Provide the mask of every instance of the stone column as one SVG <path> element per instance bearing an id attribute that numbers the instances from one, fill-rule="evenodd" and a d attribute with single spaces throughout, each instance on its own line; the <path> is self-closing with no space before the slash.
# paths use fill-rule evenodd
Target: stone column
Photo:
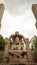
<path id="1" fill-rule="evenodd" d="M 26 45 L 27 55 L 27 60 L 28 62 L 32 62 L 33 61 L 32 58 L 31 51 L 29 47 L 29 39 L 27 37 L 25 40 Z"/>
<path id="2" fill-rule="evenodd" d="M 5 41 L 5 47 L 4 56 L 3 61 L 6 62 L 7 62 L 9 50 L 10 48 L 10 42 L 8 38 L 6 38 Z"/>

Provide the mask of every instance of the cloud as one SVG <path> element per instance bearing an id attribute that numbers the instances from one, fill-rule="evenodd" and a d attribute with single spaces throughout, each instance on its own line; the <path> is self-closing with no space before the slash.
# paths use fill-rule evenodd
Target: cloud
<path id="1" fill-rule="evenodd" d="M 16 31 L 18 31 L 26 37 L 27 37 L 31 38 L 34 34 L 37 35 L 37 32 L 35 28 L 35 23 L 36 21 L 33 14 L 31 9 L 32 3 L 34 3 L 35 2 L 36 4 L 36 0 L 32 1 L 33 0 L 28 1 L 30 0 L 6 0 L 4 1 L 6 5 L 6 7 L 3 17 L 2 21 L 2 25 L 0 34 L 1 34 L 5 37 L 9 37 L 10 35 Z"/>
<path id="2" fill-rule="evenodd" d="M 32 4 L 35 3 L 37 3 L 37 0 L 5 0 L 6 8 L 12 15 L 17 16 L 15 15 L 20 15 L 24 14 L 27 9 L 31 10 L 30 9 L 32 8 Z"/>

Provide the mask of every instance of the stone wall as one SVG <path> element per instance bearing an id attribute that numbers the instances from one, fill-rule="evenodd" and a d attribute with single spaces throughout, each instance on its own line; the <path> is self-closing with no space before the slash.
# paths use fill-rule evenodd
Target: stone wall
<path id="1" fill-rule="evenodd" d="M 3 61 L 4 51 L 0 51 L 0 63 Z"/>
<path id="2" fill-rule="evenodd" d="M 32 56 L 35 63 L 37 63 L 37 50 L 33 51 L 32 52 Z"/>

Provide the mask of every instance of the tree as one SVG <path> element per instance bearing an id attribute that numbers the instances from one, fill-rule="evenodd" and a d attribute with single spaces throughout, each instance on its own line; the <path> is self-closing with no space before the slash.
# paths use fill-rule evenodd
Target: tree
<path id="1" fill-rule="evenodd" d="M 33 35 L 35 36 L 31 38 L 31 42 L 34 46 L 35 49 L 37 49 L 37 36 Z"/>
<path id="2" fill-rule="evenodd" d="M 4 41 L 4 39 L 2 35 L 0 35 L 0 51 L 3 51 L 5 46 Z"/>
<path id="3" fill-rule="evenodd" d="M 37 62 L 37 36 L 34 35 L 34 37 L 32 37 L 31 42 L 34 47 L 34 56 L 33 54 L 34 58 L 34 61 Z"/>

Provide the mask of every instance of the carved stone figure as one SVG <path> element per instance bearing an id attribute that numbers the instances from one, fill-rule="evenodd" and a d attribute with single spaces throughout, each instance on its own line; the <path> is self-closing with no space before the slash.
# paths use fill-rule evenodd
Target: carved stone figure
<path id="1" fill-rule="evenodd" d="M 29 49 L 29 39 L 28 38 L 24 38 L 24 36 L 23 35 L 19 34 L 19 32 L 15 32 L 15 34 L 13 34 L 9 37 L 9 39 L 7 38 L 5 39 L 5 53 L 4 53 L 4 59 L 6 56 L 8 58 L 10 57 L 8 55 L 10 55 L 12 59 L 12 62 L 15 62 L 15 63 L 19 61 L 19 62 L 21 62 L 21 63 L 24 62 L 25 63 L 25 62 L 32 62 L 32 57 L 31 57 L 30 49 Z M 14 43 L 12 44 L 11 49 L 8 48 L 10 47 L 10 42 Z M 26 49 L 25 50 L 23 44 L 25 44 L 26 45 Z M 24 43 L 22 43 L 24 41 Z M 17 59 L 19 59 L 17 60 Z M 23 39 L 23 40 L 22 39 Z M 15 61 L 16 61 L 16 62 Z"/>

